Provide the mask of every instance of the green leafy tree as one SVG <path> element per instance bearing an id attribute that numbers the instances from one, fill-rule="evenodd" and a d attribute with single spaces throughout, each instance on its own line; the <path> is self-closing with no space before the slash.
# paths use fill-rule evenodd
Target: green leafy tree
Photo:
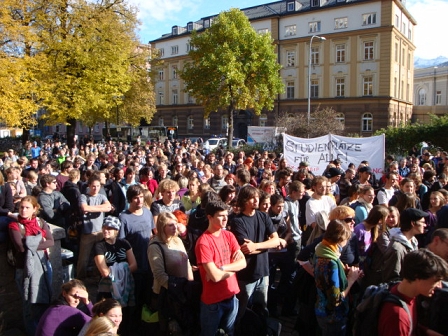
<path id="1" fill-rule="evenodd" d="M 244 109 L 253 109 L 258 116 L 262 110 L 273 110 L 275 96 L 285 90 L 279 72 L 281 67 L 278 63 L 272 38 L 269 34 L 257 34 L 244 13 L 237 9 L 230 9 L 229 11 L 223 12 L 218 16 L 211 27 L 201 33 L 193 32 L 190 43 L 192 48 L 189 53 L 191 61 L 186 64 L 181 72 L 181 78 L 185 81 L 186 92 L 190 92 L 197 102 L 204 107 L 206 118 L 212 112 L 222 109 L 227 111 L 229 123 L 228 140 L 229 146 L 232 142 L 233 132 L 233 111 Z"/>
<path id="2" fill-rule="evenodd" d="M 288 134 L 298 137 L 306 138 L 307 137 L 313 138 L 329 134 L 333 134 L 344 135 L 344 124 L 338 120 L 338 113 L 332 108 L 328 107 L 321 109 L 319 105 L 310 115 L 311 119 L 310 124 L 311 127 L 308 127 L 307 115 L 303 114 L 292 114 L 284 113 L 277 117 L 275 125 L 278 127 L 282 127 L 286 128 Z"/>
<path id="3" fill-rule="evenodd" d="M 439 117 L 431 114 L 430 119 L 430 123 L 426 124 L 422 124 L 418 123 L 403 125 L 399 127 L 394 127 L 390 126 L 385 129 L 378 130 L 374 135 L 385 134 L 386 146 L 386 152 L 388 153 L 400 155 L 407 155 L 408 152 L 413 146 L 425 141 L 435 147 L 445 148 L 448 141 L 448 116 L 443 116 Z"/>

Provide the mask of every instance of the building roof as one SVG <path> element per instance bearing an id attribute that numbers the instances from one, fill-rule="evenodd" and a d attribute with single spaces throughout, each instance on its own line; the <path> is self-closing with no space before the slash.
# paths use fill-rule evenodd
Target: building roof
<path id="1" fill-rule="evenodd" d="M 320 0 L 321 3 L 319 7 L 311 8 L 311 0 L 302 0 L 298 1 L 288 0 L 282 0 L 241 9 L 250 20 L 256 20 L 271 17 L 293 15 L 302 12 L 314 10 L 326 9 L 333 7 L 370 1 L 371 0 Z M 173 34 L 173 31 L 164 34 L 159 38 L 149 42 L 152 43 L 173 37 L 191 34 L 191 30 L 186 29 L 189 26 L 177 26 L 178 29 L 177 34 Z M 194 22 L 194 30 L 200 30 L 204 29 L 204 20 L 212 19 L 218 16 L 220 14 L 215 14 L 213 15 L 204 17 L 199 20 Z M 295 11 L 287 11 L 287 4 L 292 2 L 295 3 Z M 404 0 L 396 0 L 401 2 Z"/>

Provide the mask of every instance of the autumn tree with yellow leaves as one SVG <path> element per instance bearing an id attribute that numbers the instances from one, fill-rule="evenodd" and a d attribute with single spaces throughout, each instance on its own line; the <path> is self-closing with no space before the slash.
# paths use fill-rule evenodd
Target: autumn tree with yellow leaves
<path id="1" fill-rule="evenodd" d="M 4 5 L 0 22 L 14 43 L 20 43 L 24 36 L 13 32 L 5 22 L 21 23 L 17 16 L 17 12 L 26 14 L 33 13 L 33 21 L 31 25 L 25 26 L 34 50 L 28 56 L 24 47 L 17 48 L 17 55 L 12 54 L 10 48 L 3 48 L 1 56 L 10 63 L 13 58 L 20 59 L 22 75 L 17 76 L 25 83 L 15 81 L 16 89 L 13 95 L 5 94 L 0 90 L 0 102 L 9 103 L 12 114 L 9 119 L 0 117 L 2 121 L 10 125 L 19 125 L 21 121 L 13 116 L 25 115 L 19 111 L 27 106 L 19 101 L 29 96 L 32 103 L 45 109 L 44 119 L 47 124 L 65 123 L 68 127 L 67 136 L 70 146 L 73 139 L 77 119 L 90 127 L 99 122 L 115 122 L 115 104 L 122 105 L 121 111 L 129 111 L 120 116 L 121 122 L 136 125 L 142 118 L 150 121 L 155 111 L 155 104 L 152 83 L 149 76 L 150 48 L 141 48 L 135 32 L 138 25 L 137 10 L 123 0 L 98 0 L 94 1 L 78 0 L 2 0 Z M 36 113 L 36 106 L 29 108 L 29 113 Z M 25 127 L 29 125 L 21 123 Z"/>

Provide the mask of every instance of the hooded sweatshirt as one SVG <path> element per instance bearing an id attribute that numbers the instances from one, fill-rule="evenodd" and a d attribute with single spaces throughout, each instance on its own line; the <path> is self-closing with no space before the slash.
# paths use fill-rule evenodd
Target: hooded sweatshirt
<path id="1" fill-rule="evenodd" d="M 403 260 L 405 255 L 410 252 L 418 249 L 418 240 L 414 237 L 410 240 L 408 240 L 401 230 L 395 230 L 391 232 L 390 243 L 384 255 L 383 261 L 382 278 L 382 282 L 388 282 L 397 280 L 401 280 L 400 275 L 401 268 L 401 264 Z"/>

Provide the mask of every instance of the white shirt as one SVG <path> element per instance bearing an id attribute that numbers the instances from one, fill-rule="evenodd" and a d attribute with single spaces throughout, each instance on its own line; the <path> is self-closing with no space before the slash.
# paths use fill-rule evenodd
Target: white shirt
<path id="1" fill-rule="evenodd" d="M 324 211 L 329 215 L 330 211 L 336 207 L 336 204 L 334 200 L 329 196 L 323 195 L 319 200 L 315 199 L 312 197 L 307 201 L 306 206 L 306 222 L 307 226 L 310 225 L 315 222 L 315 215 L 317 212 Z"/>

